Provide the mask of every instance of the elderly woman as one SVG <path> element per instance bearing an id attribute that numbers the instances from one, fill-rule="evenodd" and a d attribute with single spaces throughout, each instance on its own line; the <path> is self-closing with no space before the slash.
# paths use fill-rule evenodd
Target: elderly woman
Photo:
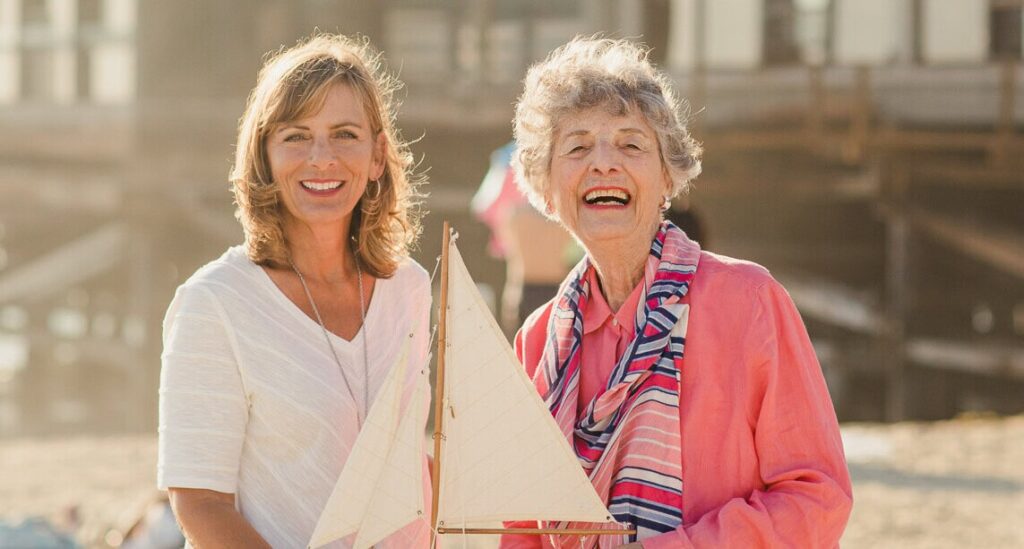
<path id="1" fill-rule="evenodd" d="M 851 508 L 851 487 L 834 410 L 802 321 L 785 290 L 759 265 L 706 252 L 677 227 L 661 218 L 668 204 L 700 170 L 699 147 L 689 135 L 679 105 L 664 74 L 651 67 L 643 50 L 623 40 L 575 39 L 529 70 L 516 112 L 515 129 L 520 180 L 534 205 L 562 224 L 586 249 L 586 256 L 561 284 L 558 294 L 528 318 L 515 339 L 516 352 L 615 519 L 637 529 L 636 536 L 583 539 L 584 546 L 685 547 L 836 547 Z M 571 540 L 505 535 L 504 547 L 563 546 Z"/>
<path id="2" fill-rule="evenodd" d="M 377 392 L 411 333 L 409 387 L 426 362 L 430 292 L 428 274 L 406 254 L 420 231 L 414 207 L 416 183 L 411 155 L 395 128 L 392 93 L 397 83 L 387 77 L 366 44 L 323 34 L 271 58 L 262 69 L 240 123 L 232 182 L 246 241 L 199 270 L 179 288 L 166 315 L 160 397 L 159 487 L 168 489 L 174 511 L 190 544 L 205 547 L 306 547 Z M 427 545 L 429 532 L 405 529 L 380 545 L 402 547 Z"/>

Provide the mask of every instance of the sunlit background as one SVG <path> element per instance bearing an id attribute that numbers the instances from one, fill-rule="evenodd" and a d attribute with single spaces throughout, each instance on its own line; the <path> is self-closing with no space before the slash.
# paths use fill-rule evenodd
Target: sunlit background
<path id="1" fill-rule="evenodd" d="M 368 36 L 405 84 L 398 123 L 430 177 L 425 232 L 415 258 L 430 270 L 439 251 L 442 219 L 454 223 L 469 268 L 498 311 L 505 266 L 485 252 L 489 232 L 468 210 L 494 150 L 510 140 L 513 105 L 526 67 L 575 35 L 599 32 L 643 41 L 689 103 L 692 131 L 705 146 L 704 169 L 688 201 L 704 219 L 711 251 L 760 262 L 787 287 L 804 316 L 842 421 L 936 420 L 988 413 L 1015 414 L 1024 409 L 1024 88 L 1022 0 L 341 0 L 0 0 L 0 451 L 10 460 L 21 443 L 53 444 L 67 436 L 133 435 L 146 468 L 155 429 L 162 316 L 176 286 L 243 236 L 234 218 L 228 181 L 235 127 L 264 54 L 319 30 Z M 1024 510 L 1024 478 L 1018 474 L 1004 492 Z M 1022 455 L 1024 430 L 1017 430 L 1016 455 Z M 0 518 L 20 511 L 12 504 L 0 508 Z M 4 467 L 0 498 L 13 471 Z"/>

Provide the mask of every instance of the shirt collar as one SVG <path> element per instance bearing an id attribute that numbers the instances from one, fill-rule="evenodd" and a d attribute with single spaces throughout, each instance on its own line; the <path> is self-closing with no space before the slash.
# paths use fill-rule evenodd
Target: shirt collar
<path id="1" fill-rule="evenodd" d="M 642 279 L 635 287 L 617 312 L 613 313 L 609 305 L 601 292 L 596 269 L 591 265 L 583 277 L 590 287 L 590 294 L 587 305 L 582 314 L 584 334 L 588 334 L 614 319 L 625 329 L 632 331 L 636 312 L 644 285 Z"/>

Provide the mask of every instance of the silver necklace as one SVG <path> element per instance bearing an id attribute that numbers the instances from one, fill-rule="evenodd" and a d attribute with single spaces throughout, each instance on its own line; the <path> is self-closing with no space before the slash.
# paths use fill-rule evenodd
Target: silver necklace
<path id="1" fill-rule="evenodd" d="M 361 427 L 365 413 L 361 411 L 342 364 L 330 339 L 329 335 L 317 306 L 308 286 L 302 274 L 289 258 L 289 264 L 298 277 L 320 326 L 328 347 L 338 368 L 347 391 L 350 397 L 356 404 L 357 421 Z M 368 346 L 367 341 L 365 313 L 363 307 L 365 301 L 361 267 L 357 257 L 355 261 L 357 275 L 359 298 L 359 307 L 363 345 L 363 365 L 364 383 L 363 406 L 365 410 L 369 406 Z"/>

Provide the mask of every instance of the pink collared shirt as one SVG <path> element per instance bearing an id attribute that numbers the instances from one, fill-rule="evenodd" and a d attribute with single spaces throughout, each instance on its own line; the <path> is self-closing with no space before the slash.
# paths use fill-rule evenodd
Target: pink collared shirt
<path id="1" fill-rule="evenodd" d="M 818 363 L 800 317 L 787 293 L 761 266 L 702 251 L 698 271 L 687 296 L 691 305 L 684 357 L 681 362 L 680 421 L 682 448 L 679 460 L 683 483 L 683 526 L 672 532 L 642 540 L 644 548 L 691 547 L 837 547 L 852 507 L 852 490 L 834 410 Z M 635 289 L 617 313 L 613 313 L 601 294 L 591 268 L 592 295 L 583 316 L 582 366 L 579 404 L 584 407 L 599 391 L 633 334 L 633 319 L 641 289 Z M 516 352 L 531 378 L 540 362 L 553 303 L 547 303 L 528 318 L 515 339 Z M 547 537 L 503 536 L 501 547 L 551 547 Z"/>

